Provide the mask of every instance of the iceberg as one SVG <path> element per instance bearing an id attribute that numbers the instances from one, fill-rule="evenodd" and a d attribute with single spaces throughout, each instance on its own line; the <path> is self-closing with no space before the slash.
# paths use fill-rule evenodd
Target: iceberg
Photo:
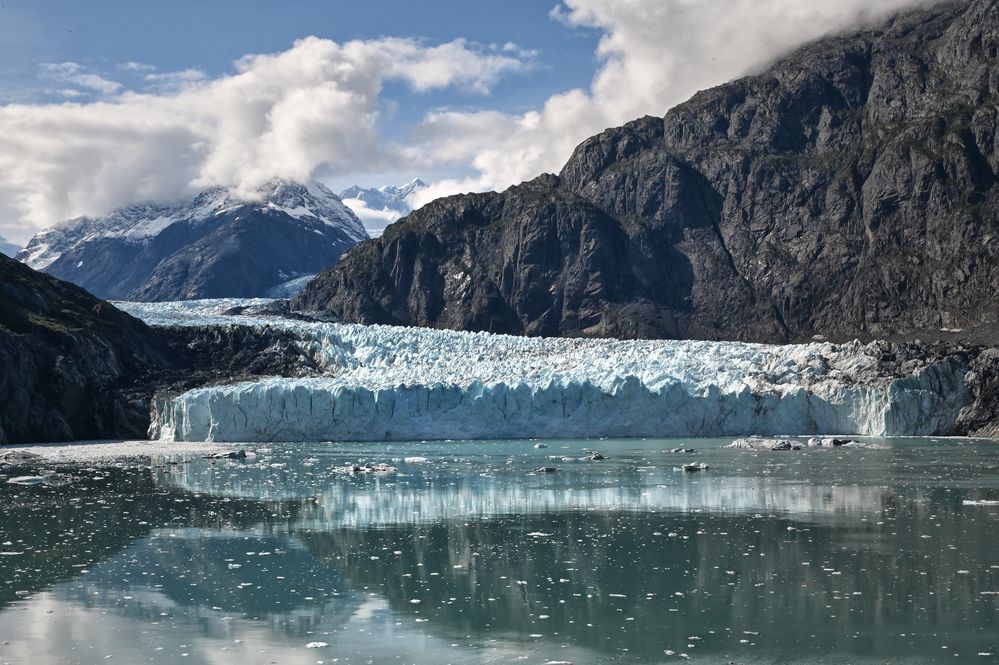
<path id="1" fill-rule="evenodd" d="M 151 437 L 166 440 L 231 442 L 504 438 L 559 438 L 848 434 L 872 436 L 929 435 L 950 432 L 968 398 L 964 380 L 967 368 L 950 359 L 923 363 L 901 375 L 882 370 L 874 345 L 818 343 L 779 346 L 736 342 L 538 338 L 414 328 L 309 322 L 250 312 L 269 301 L 223 300 L 164 303 L 120 303 L 121 308 L 155 326 L 251 326 L 264 334 L 275 329 L 291 333 L 310 360 L 322 368 L 322 375 L 303 378 L 273 377 L 255 381 L 203 387 L 154 399 Z"/>

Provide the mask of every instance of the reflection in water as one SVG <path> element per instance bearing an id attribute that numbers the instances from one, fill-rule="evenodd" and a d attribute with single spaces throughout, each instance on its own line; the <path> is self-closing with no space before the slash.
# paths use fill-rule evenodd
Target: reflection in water
<path id="1" fill-rule="evenodd" d="M 478 518 L 582 510 L 772 512 L 833 520 L 860 516 L 886 501 L 886 489 L 878 484 L 892 460 L 885 450 L 855 451 L 815 451 L 785 460 L 750 452 L 734 458 L 732 451 L 719 449 L 718 442 L 701 442 L 693 455 L 665 453 L 654 442 L 630 451 L 618 451 L 608 460 L 597 463 L 583 461 L 580 444 L 536 451 L 524 443 L 493 442 L 464 444 L 464 456 L 413 462 L 391 455 L 399 445 L 373 453 L 398 465 L 400 474 L 344 475 L 339 468 L 365 456 L 366 449 L 353 456 L 339 448 L 302 453 L 294 450 L 262 453 L 257 463 L 233 463 L 183 469 L 169 481 L 191 492 L 265 499 L 310 498 L 309 525 L 314 528 L 384 526 L 465 518 Z M 689 460 L 702 461 L 715 468 L 710 476 L 684 474 L 678 466 Z M 555 464 L 561 473 L 541 476 L 528 473 L 533 467 Z M 850 483 L 839 482 L 844 457 L 853 462 Z"/>
<path id="2" fill-rule="evenodd" d="M 113 471 L 106 478 L 59 489 L 0 487 L 0 609 L 0 662 L 103 663 L 109 654 L 118 663 L 344 663 L 669 662 L 684 654 L 705 662 L 919 662 L 988 661 L 999 647 L 994 628 L 999 619 L 999 507 L 964 506 L 963 499 L 999 497 L 998 451 L 990 444 L 913 442 L 883 450 L 758 454 L 699 443 L 691 458 L 710 463 L 711 471 L 693 475 L 676 472 L 671 442 L 600 442 L 609 459 L 598 464 L 579 462 L 584 442 L 552 442 L 549 450 L 535 450 L 525 443 L 416 444 L 381 448 L 312 445 L 260 453 L 256 463 L 194 463 L 146 471 Z M 330 471 L 349 460 L 394 458 L 401 473 L 382 477 L 350 477 Z M 553 457 L 561 472 L 539 477 L 526 472 Z M 410 450 L 428 461 L 406 463 Z"/>

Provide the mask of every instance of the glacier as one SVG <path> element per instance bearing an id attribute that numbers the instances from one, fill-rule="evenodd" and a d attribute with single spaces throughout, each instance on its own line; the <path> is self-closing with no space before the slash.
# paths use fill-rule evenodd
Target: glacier
<path id="1" fill-rule="evenodd" d="M 779 346 L 736 342 L 536 338 L 439 330 L 302 321 L 274 315 L 226 312 L 264 307 L 269 300 L 220 300 L 165 303 L 117 303 L 121 308 L 154 326 L 250 326 L 263 334 L 276 330 L 291 332 L 308 358 L 322 368 L 322 375 L 303 378 L 276 377 L 207 387 L 155 397 L 150 437 L 166 440 L 231 442 L 517 438 L 561 438 L 845 434 L 873 436 L 931 435 L 950 432 L 969 397 L 964 380 L 967 368 L 952 360 L 927 362 L 902 375 L 884 375 L 873 345 L 818 343 Z"/>

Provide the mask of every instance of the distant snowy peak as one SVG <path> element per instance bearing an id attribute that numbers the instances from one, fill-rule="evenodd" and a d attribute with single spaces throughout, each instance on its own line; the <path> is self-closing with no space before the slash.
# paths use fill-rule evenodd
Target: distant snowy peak
<path id="1" fill-rule="evenodd" d="M 10 257 L 14 257 L 21 249 L 21 247 L 6 240 L 4 237 L 0 236 L 0 252 Z"/>
<path id="2" fill-rule="evenodd" d="M 340 198 L 325 186 L 317 182 L 306 184 L 277 180 L 261 188 L 266 208 L 283 212 L 296 219 L 315 218 L 329 225 L 342 228 L 353 240 L 360 241 L 369 237 L 361 221 L 348 206 L 344 204 Z"/>
<path id="3" fill-rule="evenodd" d="M 243 209 L 249 212 L 282 213 L 295 220 L 317 220 L 341 230 L 354 242 L 369 238 L 360 219 L 331 190 L 319 183 L 306 184 L 276 179 L 267 183 L 250 196 L 242 195 L 231 189 L 218 187 L 204 190 L 191 199 L 177 204 L 136 204 L 119 208 L 102 217 L 79 217 L 39 232 L 16 257 L 36 269 L 42 270 L 51 265 L 70 249 L 82 243 L 111 238 L 140 243 L 156 237 L 179 221 L 195 225 L 209 224 L 212 219 Z"/>
<path id="4" fill-rule="evenodd" d="M 412 208 L 408 200 L 413 194 L 427 187 L 426 183 L 417 178 L 401 186 L 387 185 L 376 188 L 365 188 L 355 185 L 343 190 L 339 196 L 361 219 L 372 236 L 380 235 L 386 226 L 410 212 Z"/>
<path id="5" fill-rule="evenodd" d="M 409 208 L 406 199 L 414 193 L 428 186 L 423 181 L 417 178 L 401 186 L 388 185 L 377 188 L 363 188 L 357 185 L 348 188 L 340 193 L 340 198 L 345 201 L 349 199 L 364 201 L 370 209 L 389 209 L 408 212 Z"/>

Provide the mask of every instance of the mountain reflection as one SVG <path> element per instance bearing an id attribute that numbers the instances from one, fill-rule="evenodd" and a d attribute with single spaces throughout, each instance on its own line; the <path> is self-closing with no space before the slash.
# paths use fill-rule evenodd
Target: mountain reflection
<path id="1" fill-rule="evenodd" d="M 999 478 L 981 458 L 989 450 L 975 446 L 833 455 L 772 456 L 705 450 L 692 455 L 711 463 L 711 471 L 691 475 L 673 470 L 672 455 L 653 450 L 622 451 L 606 464 L 582 463 L 573 450 L 555 474 L 529 475 L 543 453 L 482 455 L 458 448 L 412 463 L 399 460 L 399 474 L 354 476 L 332 472 L 345 453 L 317 447 L 271 455 L 251 464 L 201 461 L 154 469 L 112 470 L 60 489 L 0 487 L 4 555 L 0 560 L 0 633 L 16 636 L 0 647 L 0 662 L 98 662 L 113 654 L 117 662 L 280 663 L 353 662 L 481 663 L 525 659 L 531 661 L 661 663 L 667 651 L 721 662 L 772 661 L 786 654 L 811 662 L 934 661 L 928 653 L 995 653 L 999 608 L 998 510 L 964 504 L 962 498 L 999 495 Z M 329 651 L 313 652 L 305 644 L 327 642 Z"/>
<path id="2" fill-rule="evenodd" d="M 995 521 L 947 510 L 933 513 L 940 526 L 924 539 L 929 524 L 907 501 L 883 515 L 885 522 L 857 530 L 801 523 L 784 517 L 677 513 L 571 512 L 494 520 L 307 533 L 302 538 L 317 557 L 340 570 L 353 587 L 370 587 L 385 595 L 394 611 L 429 620 L 427 626 L 448 638 L 540 635 L 592 649 L 653 657 L 667 649 L 682 651 L 693 642 L 698 652 L 734 649 L 745 639 L 761 648 L 813 653 L 844 650 L 877 659 L 939 646 L 931 631 L 942 631 L 955 640 L 987 634 L 999 614 L 992 591 L 997 576 L 988 574 L 994 540 L 999 534 Z M 866 547 L 862 543 L 886 537 L 888 546 Z M 809 626 L 807 632 L 786 629 L 789 624 Z M 968 565 L 979 572 L 975 575 L 958 572 Z"/>

